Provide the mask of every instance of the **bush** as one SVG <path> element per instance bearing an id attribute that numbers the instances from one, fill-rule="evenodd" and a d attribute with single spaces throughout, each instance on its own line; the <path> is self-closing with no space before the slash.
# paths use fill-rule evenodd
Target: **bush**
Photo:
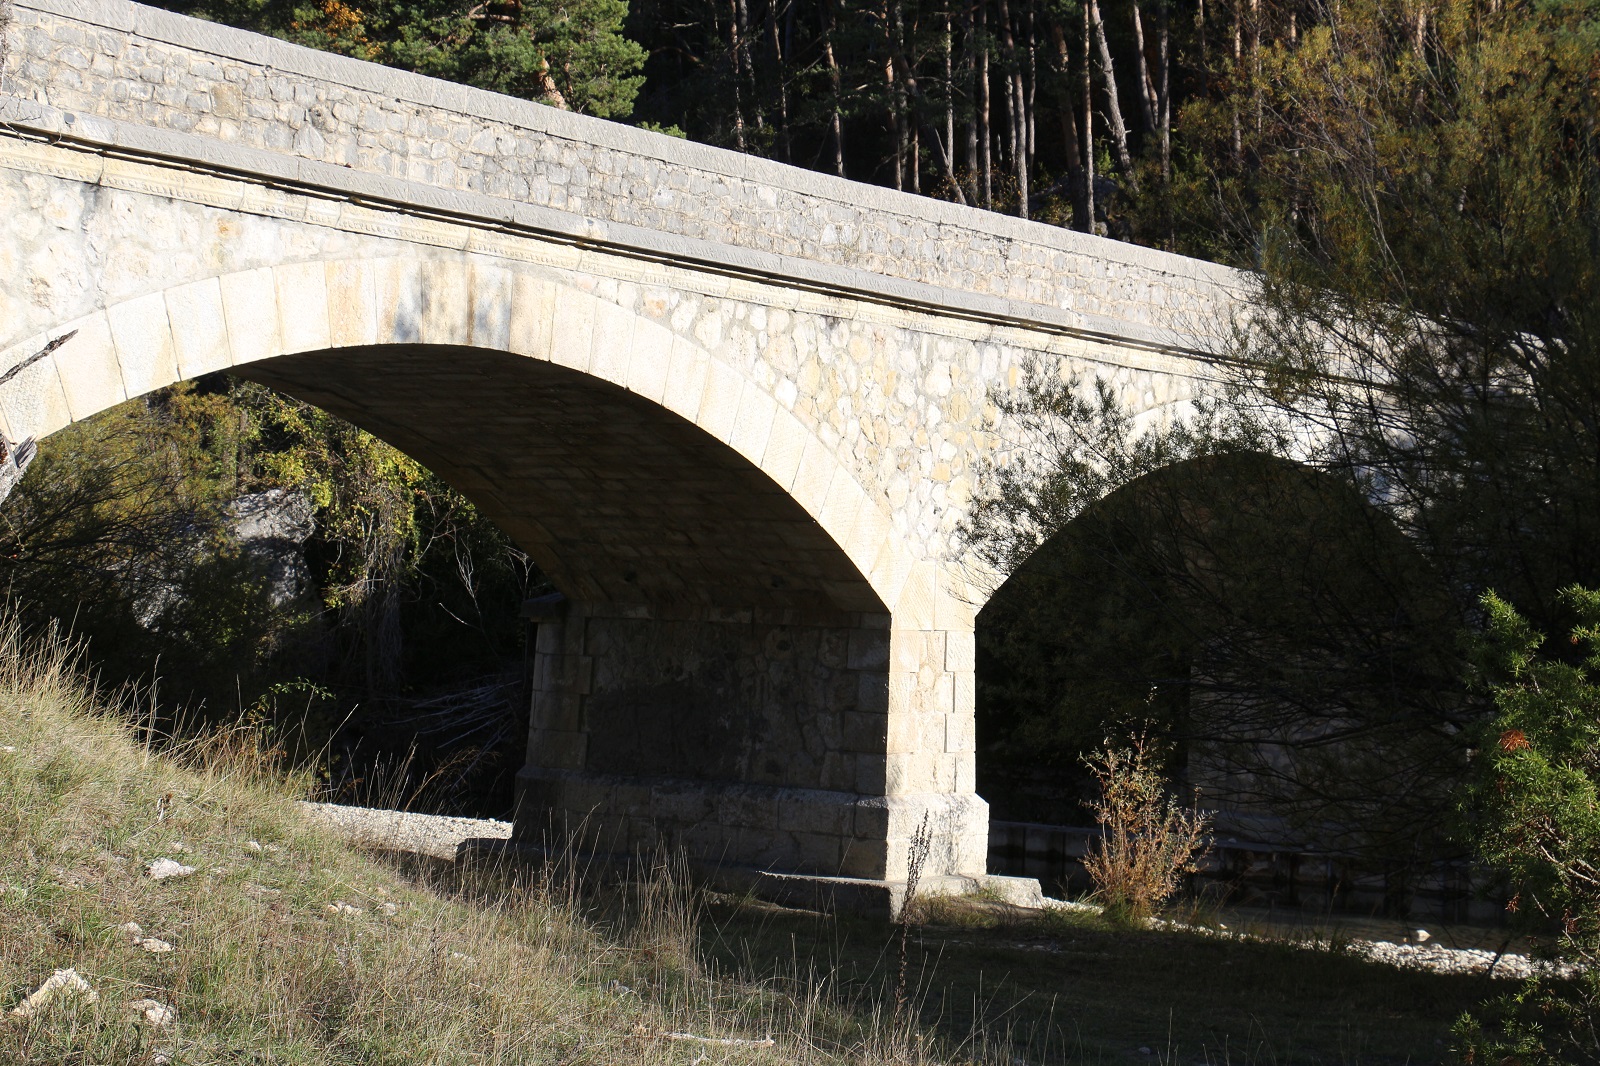
<path id="1" fill-rule="evenodd" d="M 1183 809 L 1168 790 L 1154 745 L 1142 732 L 1120 747 L 1110 742 L 1084 760 L 1100 789 L 1100 798 L 1091 805 L 1103 834 L 1091 842 L 1084 864 L 1109 919 L 1134 925 L 1148 919 L 1177 889 L 1184 874 L 1195 872 L 1195 864 L 1208 848 L 1209 816 L 1197 808 Z"/>
<path id="2" fill-rule="evenodd" d="M 1552 965 L 1547 972 L 1530 978 L 1517 993 L 1496 1000 L 1456 1024 L 1457 1054 L 1465 1063 L 1516 1063 L 1520 1066 L 1575 1066 L 1600 1063 L 1600 847 L 1600 592 L 1574 586 L 1562 591 L 1560 601 L 1577 618 L 1564 643 L 1553 646 L 1508 604 L 1492 594 L 1485 595 L 1486 635 L 1475 646 L 1475 680 L 1492 698 L 1494 709 L 1477 738 L 1472 779 L 1465 806 L 1472 841 L 1483 860 L 1506 873 L 1514 893 L 1509 908 L 1538 934 Z"/>

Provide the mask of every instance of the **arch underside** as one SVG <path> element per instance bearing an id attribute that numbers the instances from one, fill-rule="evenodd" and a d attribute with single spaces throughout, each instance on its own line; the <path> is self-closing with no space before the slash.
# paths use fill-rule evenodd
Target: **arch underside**
<path id="1" fill-rule="evenodd" d="M 621 387 L 558 364 L 468 347 L 393 344 L 299 353 L 250 363 L 234 372 L 335 413 L 391 442 L 462 491 L 536 560 L 571 603 L 565 617 L 540 624 L 534 656 L 528 763 L 519 776 L 519 832 L 530 835 L 577 826 L 603 850 L 656 846 L 663 836 L 697 854 L 782 869 L 884 876 L 882 848 L 862 845 L 874 830 L 854 814 L 862 792 L 881 791 L 889 612 L 842 549 L 799 503 L 750 461 L 691 422 Z"/>
<path id="2" fill-rule="evenodd" d="M 743 456 L 675 414 L 610 383 L 559 365 L 482 349 L 421 345 L 377 345 L 283 356 L 235 368 L 235 372 L 323 408 L 369 430 L 414 457 L 461 491 L 538 562 L 552 582 L 570 598 L 594 604 L 635 605 L 665 614 L 760 607 L 808 617 L 887 612 L 885 606 L 841 549 L 795 500 Z"/>

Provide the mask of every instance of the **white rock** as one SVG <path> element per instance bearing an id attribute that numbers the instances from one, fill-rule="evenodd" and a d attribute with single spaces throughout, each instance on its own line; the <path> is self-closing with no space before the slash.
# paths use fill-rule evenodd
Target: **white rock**
<path id="1" fill-rule="evenodd" d="M 397 905 L 391 902 L 384 902 L 380 904 L 380 908 L 383 914 L 390 917 L 397 915 L 398 911 Z"/>
<path id="2" fill-rule="evenodd" d="M 162 880 L 175 877 L 185 877 L 195 873 L 195 868 L 191 866 L 186 866 L 168 858 L 159 858 L 149 864 L 148 875 L 155 880 Z"/>
<path id="3" fill-rule="evenodd" d="M 1431 934 L 1425 929 L 1419 928 L 1413 931 L 1412 940 L 1419 945 L 1431 939 Z"/>
<path id="4" fill-rule="evenodd" d="M 327 910 L 342 917 L 349 918 L 355 918 L 364 914 L 363 910 L 341 901 L 337 901 L 327 905 Z"/>
<path id="5" fill-rule="evenodd" d="M 134 945 L 141 948 L 150 953 L 168 953 L 174 950 L 171 944 L 153 937 L 139 938 L 134 939 Z"/>
<path id="6" fill-rule="evenodd" d="M 98 999 L 98 995 L 84 978 L 73 969 L 59 969 L 10 1013 L 14 1016 L 24 1018 L 32 1017 L 44 1009 L 55 999 L 80 998 L 86 1003 L 95 1003 Z"/>
<path id="7" fill-rule="evenodd" d="M 246 850 L 253 852 L 260 853 L 264 850 L 262 845 L 257 840 L 248 840 L 244 846 Z"/>
<path id="8" fill-rule="evenodd" d="M 159 1029 L 171 1026 L 176 1020 L 176 1012 L 172 1007 L 152 999 L 146 998 L 128 1002 L 127 1007 L 132 1011 L 141 1015 L 151 1027 Z"/>
<path id="9" fill-rule="evenodd" d="M 136 922 L 130 921 L 118 927 L 118 931 L 136 937 L 141 936 L 143 932 L 142 927 Z"/>
<path id="10" fill-rule="evenodd" d="M 0 753 L 10 754 L 16 752 L 17 748 L 12 745 L 0 745 Z"/>

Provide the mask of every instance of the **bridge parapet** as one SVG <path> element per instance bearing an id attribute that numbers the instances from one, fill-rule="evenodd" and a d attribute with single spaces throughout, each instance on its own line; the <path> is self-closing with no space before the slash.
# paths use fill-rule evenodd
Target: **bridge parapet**
<path id="1" fill-rule="evenodd" d="M 1239 286 L 1238 274 L 1217 266 L 1044 225 L 861 184 L 213 25 L 121 0 L 16 0 L 6 29 L 0 119 L 68 138 L 79 137 L 244 171 L 269 170 L 357 197 L 412 199 L 420 208 L 449 211 L 453 203 L 426 190 L 455 191 L 541 209 L 511 218 L 579 240 L 638 245 L 645 254 L 671 253 L 819 287 L 871 292 L 888 299 L 1166 348 L 1207 352 Z M 322 165 L 284 169 L 283 160 Z M 263 168 L 262 152 L 280 159 Z"/>

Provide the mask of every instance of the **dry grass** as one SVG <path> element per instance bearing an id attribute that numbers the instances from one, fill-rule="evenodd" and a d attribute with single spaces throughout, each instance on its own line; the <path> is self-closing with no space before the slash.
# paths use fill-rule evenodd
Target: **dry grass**
<path id="1" fill-rule="evenodd" d="M 817 980 L 743 982 L 720 975 L 700 957 L 695 899 L 667 864 L 635 890 L 590 898 L 552 871 L 457 873 L 451 864 L 399 863 L 353 847 L 303 818 L 294 803 L 296 791 L 247 731 L 224 732 L 181 744 L 158 744 L 100 705 L 75 675 L 69 647 L 24 647 L 13 628 L 0 625 L 0 1013 L 0 1061 L 26 1063 L 709 1063 L 877 1062 L 929 1058 L 928 1042 L 878 1024 L 873 1010 L 840 1006 Z M 55 971 L 68 967 L 85 977 L 98 999 L 62 997 L 26 1020 L 8 1013 Z M 176 1009 L 176 1024 L 159 1028 L 127 1005 L 148 998 Z M 146 868 L 162 857 L 196 868 L 188 877 L 153 881 Z M 173 949 L 152 954 L 120 927 L 130 921 Z M 672 1033 L 774 1044 L 670 1039 Z"/>

